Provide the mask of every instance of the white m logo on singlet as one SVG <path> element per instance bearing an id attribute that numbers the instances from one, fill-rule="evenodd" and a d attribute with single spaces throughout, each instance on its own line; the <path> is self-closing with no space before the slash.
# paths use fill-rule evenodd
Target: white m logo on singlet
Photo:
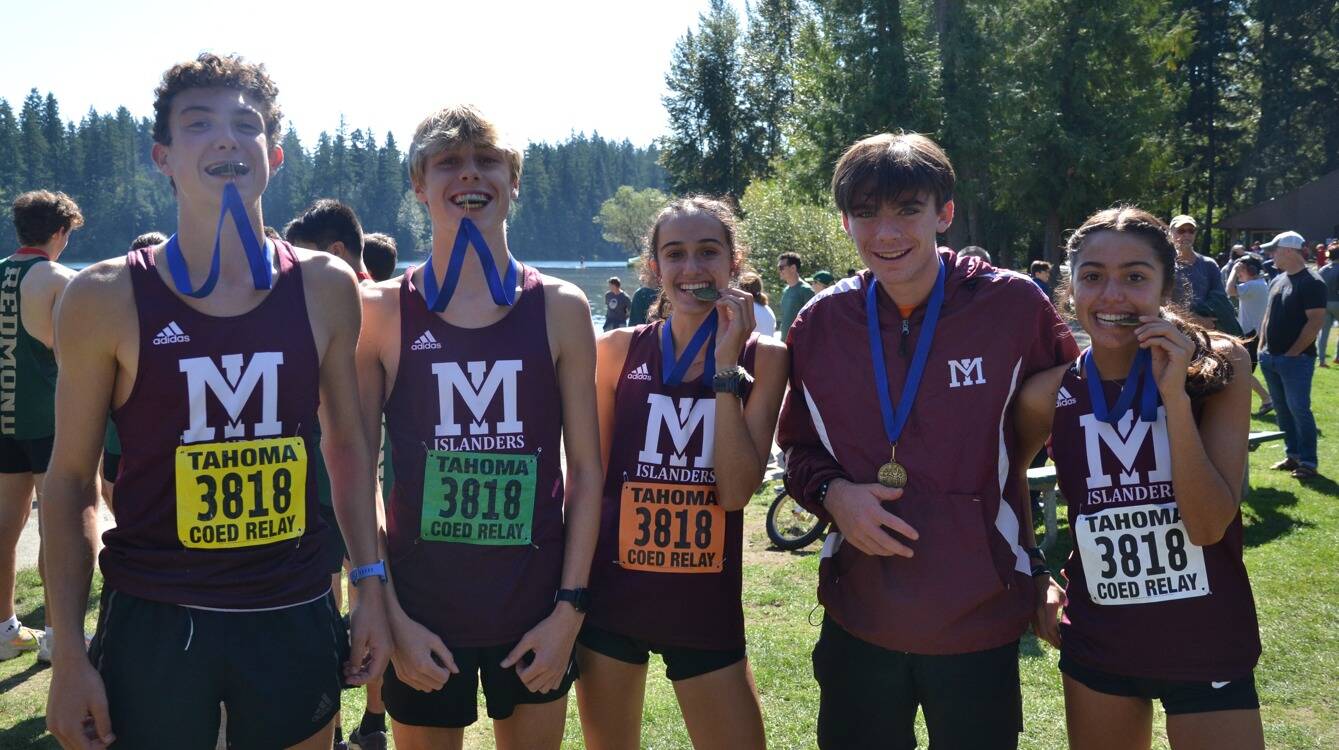
<path id="1" fill-rule="evenodd" d="M 669 466 L 683 467 L 687 465 L 686 451 L 692 435 L 700 428 L 704 428 L 701 453 L 694 459 L 694 468 L 713 468 L 714 426 L 715 399 L 680 398 L 676 411 L 675 400 L 663 394 L 648 394 L 648 402 L 651 407 L 647 422 L 647 429 L 644 447 L 639 453 L 638 461 L 642 463 L 659 464 L 663 461 L 663 454 L 658 450 L 662 424 L 668 429 L 674 448 L 669 460 Z"/>
<path id="2" fill-rule="evenodd" d="M 503 420 L 496 424 L 496 434 L 521 433 L 524 426 L 517 416 L 517 375 L 522 369 L 522 360 L 500 360 L 493 363 L 491 370 L 484 361 L 467 362 L 469 378 L 456 362 L 434 363 L 430 369 L 437 378 L 439 399 L 439 422 L 435 431 L 437 437 L 453 437 L 462 435 L 461 425 L 455 419 L 455 396 L 458 391 L 472 415 L 470 435 L 489 434 L 489 425 L 484 420 L 487 409 L 494 400 L 500 388 L 503 394 Z"/>
<path id="3" fill-rule="evenodd" d="M 179 360 L 179 370 L 186 374 L 190 409 L 190 427 L 182 433 L 182 441 L 187 444 L 216 439 L 216 429 L 207 424 L 206 390 L 211 391 L 223 406 L 228 416 L 229 424 L 224 426 L 223 438 L 247 437 L 245 425 L 239 423 L 242 411 L 250 399 L 258 384 L 262 384 L 262 410 L 261 421 L 253 425 L 251 437 L 264 437 L 281 434 L 282 426 L 277 416 L 278 396 L 278 368 L 284 361 L 282 352 L 257 352 L 251 356 L 250 362 L 243 369 L 243 354 L 222 355 L 221 360 L 222 372 L 208 356 Z"/>
<path id="4" fill-rule="evenodd" d="M 963 386 L 979 385 L 986 382 L 983 372 L 983 357 L 976 357 L 957 360 L 949 360 L 950 372 L 950 388 L 956 388 Z"/>
<path id="5" fill-rule="evenodd" d="M 1166 428 L 1165 406 L 1158 409 L 1158 421 L 1151 423 L 1138 420 L 1134 410 L 1127 411 L 1115 426 L 1101 421 L 1091 414 L 1080 416 L 1080 424 L 1084 431 L 1089 475 L 1086 482 L 1089 489 L 1112 487 L 1112 477 L 1103 471 L 1100 446 L 1105 443 L 1124 468 L 1119 477 L 1121 485 L 1137 484 L 1141 482 L 1140 473 L 1133 468 L 1138 453 L 1151 433 L 1153 439 L 1154 455 L 1154 469 L 1148 472 L 1147 482 L 1170 482 L 1172 478 L 1169 440 Z"/>

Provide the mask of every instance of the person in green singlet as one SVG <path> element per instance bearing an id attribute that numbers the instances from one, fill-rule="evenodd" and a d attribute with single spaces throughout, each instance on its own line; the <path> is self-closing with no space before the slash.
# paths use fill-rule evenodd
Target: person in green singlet
<path id="1" fill-rule="evenodd" d="M 21 247 L 0 263 L 0 661 L 42 647 L 42 635 L 18 622 L 14 600 L 17 544 L 29 516 L 34 489 L 40 502 L 42 481 L 50 458 L 54 431 L 54 395 L 57 367 L 53 349 L 53 311 L 73 271 L 54 262 L 67 245 L 70 233 L 84 224 L 78 205 L 63 193 L 40 190 L 22 194 L 12 203 L 13 221 Z M 44 571 L 39 549 L 39 571 Z"/>

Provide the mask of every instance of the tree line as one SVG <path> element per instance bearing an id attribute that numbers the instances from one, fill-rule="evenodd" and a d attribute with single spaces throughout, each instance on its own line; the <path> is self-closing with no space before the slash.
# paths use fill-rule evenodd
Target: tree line
<path id="1" fill-rule="evenodd" d="M 726 0 L 714 0 L 675 47 L 666 76 L 670 131 L 659 143 L 673 190 L 733 195 L 749 207 L 794 214 L 810 207 L 832 208 L 826 194 L 833 166 L 844 147 L 864 135 L 891 129 L 924 132 L 944 146 L 958 169 L 957 215 L 947 241 L 955 247 L 976 243 L 1016 264 L 1038 256 L 1057 261 L 1064 232 L 1096 209 L 1133 201 L 1161 215 L 1192 213 L 1205 225 L 1339 168 L 1339 3 L 1334 0 L 926 0 L 753 0 L 742 19 Z M 1217 251 L 1230 237 L 1219 231 L 1202 233 L 1203 251 Z M 797 249 L 838 255 L 836 248 L 775 247 L 763 250 Z"/>
<path id="2" fill-rule="evenodd" d="M 122 254 L 136 235 L 153 229 L 170 233 L 176 225 L 175 204 L 168 182 L 151 162 L 152 119 L 135 117 L 124 106 L 107 115 L 91 109 L 78 122 L 63 118 L 56 96 L 31 90 L 16 114 L 9 102 L 0 97 L 0 205 L 8 206 L 17 195 L 30 189 L 58 189 L 72 196 L 85 215 L 85 227 L 73 235 L 67 259 L 89 261 Z M 627 254 L 619 245 L 605 240 L 594 219 L 602 203 L 624 184 L 640 188 L 664 188 L 668 182 L 656 149 L 575 133 L 562 143 L 530 143 L 526 148 L 520 195 L 509 222 L 513 252 L 523 259 L 621 259 Z M 371 129 L 349 129 L 342 117 L 333 133 L 322 131 L 312 143 L 304 144 L 296 130 L 286 127 L 281 142 L 286 159 L 263 197 L 265 221 L 279 229 L 316 198 L 335 198 L 353 206 L 366 230 L 394 235 L 404 257 L 428 248 L 430 228 L 425 211 L 410 190 L 405 152 L 390 132 L 380 139 Z M 11 222 L 0 222 L 0 246 L 13 249 L 17 242 Z"/>

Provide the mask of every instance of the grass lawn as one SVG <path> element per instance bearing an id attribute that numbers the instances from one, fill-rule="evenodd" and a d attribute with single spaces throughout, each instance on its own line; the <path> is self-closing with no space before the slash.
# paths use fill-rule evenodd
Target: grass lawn
<path id="1" fill-rule="evenodd" d="M 1269 748 L 1339 748 L 1339 692 L 1333 687 L 1339 671 L 1339 485 L 1325 478 L 1304 485 L 1267 467 L 1283 455 L 1282 442 L 1267 444 L 1251 455 L 1252 491 L 1243 504 L 1248 563 L 1257 603 L 1264 653 L 1256 675 Z M 813 748 L 817 696 L 809 659 L 821 613 L 815 610 L 817 545 L 794 555 L 770 550 L 762 527 L 771 488 L 765 488 L 747 511 L 744 596 L 749 631 L 749 651 L 763 700 L 769 743 L 774 748 Z M 58 746 L 45 732 L 42 715 L 50 673 L 29 654 L 0 664 L 0 750 Z M 1028 634 L 1022 643 L 1022 671 L 1026 729 L 1020 746 L 1037 750 L 1065 747 L 1063 702 L 1056 652 Z M 648 683 L 643 741 L 648 748 L 687 748 L 689 743 L 661 662 L 653 657 Z M 1320 455 L 1322 470 L 1339 474 L 1339 447 L 1327 437 L 1339 435 L 1339 370 L 1317 370 L 1313 406 L 1322 431 Z M 39 583 L 34 570 L 20 573 L 18 610 L 25 623 L 40 628 L 43 618 Z M 363 708 L 362 691 L 345 691 L 343 717 L 346 727 L 357 723 Z M 466 747 L 491 747 L 491 732 L 485 720 L 468 730 Z M 569 707 L 566 747 L 582 747 L 574 696 Z M 1058 562 L 1070 548 L 1062 514 L 1062 537 L 1051 557 Z M 1159 708 L 1154 747 L 1167 747 Z M 1255 420 L 1252 429 L 1273 429 L 1273 420 Z M 92 632 L 95 613 L 91 610 L 85 626 Z"/>

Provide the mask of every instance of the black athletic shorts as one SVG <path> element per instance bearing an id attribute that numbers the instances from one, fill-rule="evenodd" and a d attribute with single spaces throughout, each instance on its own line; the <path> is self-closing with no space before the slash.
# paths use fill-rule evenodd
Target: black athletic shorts
<path id="1" fill-rule="evenodd" d="M 109 483 L 115 484 L 122 454 L 109 452 L 104 449 L 102 465 L 102 478 Z"/>
<path id="2" fill-rule="evenodd" d="M 1245 335 L 1249 337 L 1243 341 L 1243 345 L 1246 349 L 1249 355 L 1251 362 L 1252 373 L 1257 369 L 1258 363 L 1259 334 L 1256 332 L 1251 332 Z"/>
<path id="3" fill-rule="evenodd" d="M 0 474 L 17 474 L 21 473 L 44 474 L 47 470 L 51 456 L 54 437 L 50 437 L 28 440 L 0 436 Z"/>
<path id="4" fill-rule="evenodd" d="M 339 573 L 347 556 L 347 548 L 333 507 L 323 504 L 318 504 L 318 511 L 328 528 L 324 549 L 325 566 L 331 575 Z"/>
<path id="5" fill-rule="evenodd" d="M 825 616 L 819 641 L 813 652 L 813 670 L 820 689 L 817 744 L 823 749 L 868 748 L 907 750 L 917 747 L 914 726 L 918 706 L 923 710 L 932 748 L 936 750 L 1010 750 L 1016 747 L 1023 727 L 1017 641 L 992 649 L 955 655 L 920 655 L 889 650 L 859 639 Z"/>
<path id="6" fill-rule="evenodd" d="M 1218 711 L 1260 709 L 1253 672 L 1244 677 L 1228 681 L 1196 682 L 1140 678 L 1117 675 L 1080 665 L 1062 651 L 1059 667 L 1064 674 L 1092 690 L 1109 695 L 1139 698 L 1147 700 L 1159 699 L 1167 715 L 1204 713 Z"/>
<path id="7" fill-rule="evenodd" d="M 746 651 L 744 647 L 722 650 L 699 649 L 658 645 L 585 624 L 578 637 L 578 643 L 592 651 L 625 663 L 643 665 L 648 664 L 650 652 L 659 653 L 665 662 L 667 678 L 673 681 L 689 679 L 730 666 L 746 658 Z"/>
<path id="8" fill-rule="evenodd" d="M 230 747 L 263 750 L 287 748 L 322 730 L 338 712 L 344 665 L 349 655 L 349 637 L 329 594 L 314 601 L 277 610 L 242 612 L 203 610 L 141 599 L 121 592 L 104 589 L 97 631 L 88 654 L 106 685 L 112 725 L 118 747 L 213 750 L 218 737 L 221 701 L 227 707 L 227 735 Z"/>
<path id="9" fill-rule="evenodd" d="M 535 693 L 526 688 L 514 667 L 504 669 L 500 665 L 517 643 L 513 642 L 504 645 L 477 647 L 449 647 L 459 671 L 451 676 L 440 690 L 424 693 L 400 681 L 392 664 L 388 664 L 382 687 L 382 696 L 387 711 L 396 721 L 406 725 L 442 728 L 463 728 L 477 721 L 477 686 L 482 681 L 488 717 L 495 720 L 508 719 L 518 705 L 550 703 L 565 696 L 578 674 L 575 656 L 569 657 L 569 668 L 560 686 L 551 692 Z"/>

